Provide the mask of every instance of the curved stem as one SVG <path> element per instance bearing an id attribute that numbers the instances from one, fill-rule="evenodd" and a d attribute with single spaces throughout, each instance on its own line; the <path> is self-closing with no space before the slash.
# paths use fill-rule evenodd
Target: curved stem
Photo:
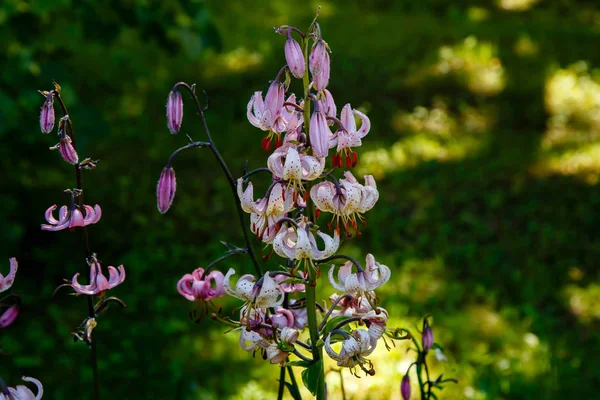
<path id="1" fill-rule="evenodd" d="M 174 158 L 181 152 L 188 149 L 195 148 L 199 148 L 210 147 L 211 144 L 208 142 L 191 142 L 191 143 L 174 151 L 167 161 L 167 163 L 166 167 L 170 167 Z"/>
<path id="2" fill-rule="evenodd" d="M 97 351 L 96 340 L 92 340 L 90 345 L 91 355 L 90 362 L 92 370 L 93 380 L 93 400 L 100 400 L 100 387 L 97 357 Z M 74 165 L 76 177 L 77 189 L 81 191 L 78 197 L 80 209 L 83 209 L 83 195 L 82 176 L 79 163 Z M 86 259 L 91 256 L 88 231 L 84 225 L 82 229 L 84 241 Z M 70 115 L 62 99 L 58 90 L 54 90 L 55 97 L 60 105 L 64 117 Z M 88 316 L 93 319 L 95 315 L 94 306 L 94 301 L 93 296 L 87 296 Z M 73 147 L 77 152 L 74 132 L 71 119 L 68 117 L 68 133 Z"/>
<path id="3" fill-rule="evenodd" d="M 209 149 L 210 148 L 226 176 L 227 179 L 230 185 L 238 213 L 239 220 L 248 251 L 253 263 L 255 269 L 258 275 L 262 275 L 261 268 L 256 256 L 248 233 L 249 229 L 247 229 L 244 214 L 239 200 L 237 194 L 235 181 L 227 165 L 213 141 L 204 115 L 205 109 L 201 107 L 197 96 L 191 86 L 184 82 L 179 82 L 174 87 L 174 89 L 181 86 L 188 90 L 194 101 L 198 112 L 201 118 L 205 132 L 210 143 Z"/>
<path id="4" fill-rule="evenodd" d="M 340 254 L 341 255 L 336 255 L 326 258 L 322 260 L 315 261 L 316 264 L 322 264 L 335 259 L 344 259 L 349 261 L 353 263 L 356 267 L 359 273 L 360 272 L 364 272 L 363 268 L 359 262 L 353 258 L 349 256 Z"/>
<path id="5" fill-rule="evenodd" d="M 323 329 L 326 324 L 328 319 L 341 300 L 345 299 L 346 298 L 352 299 L 352 296 L 348 294 L 343 294 L 345 295 L 340 296 L 335 300 L 325 316 L 319 326 L 319 332 L 321 333 Z"/>
<path id="6" fill-rule="evenodd" d="M 240 177 L 245 180 L 246 178 L 250 177 L 250 176 L 260 172 L 267 172 L 271 174 L 273 173 L 266 167 L 260 167 L 262 168 L 258 168 L 246 173 Z"/>
<path id="7" fill-rule="evenodd" d="M 337 194 L 340 195 L 342 194 L 342 189 L 338 180 L 332 173 L 328 172 L 325 175 L 329 177 L 333 180 L 333 182 L 336 187 Z"/>
<path id="8" fill-rule="evenodd" d="M 206 276 L 209 271 L 216 265 L 226 259 L 234 255 L 242 254 L 247 253 L 248 249 L 235 249 L 237 250 L 232 250 L 227 253 L 224 255 L 213 261 L 206 267 L 201 277 L 202 281 Z"/>
<path id="9" fill-rule="evenodd" d="M 299 390 L 292 367 L 291 366 L 287 366 L 288 374 L 290 377 L 292 387 L 295 388 L 296 393 L 299 393 Z"/>
<path id="10" fill-rule="evenodd" d="M 282 104 L 286 107 L 288 106 L 296 109 L 296 110 L 300 112 L 304 112 L 304 109 L 298 105 L 294 103 L 290 102 L 284 102 L 284 104 Z"/>
<path id="11" fill-rule="evenodd" d="M 294 349 L 293 354 L 295 355 L 302 360 L 308 362 L 312 363 L 315 361 L 301 354 L 298 350 Z"/>

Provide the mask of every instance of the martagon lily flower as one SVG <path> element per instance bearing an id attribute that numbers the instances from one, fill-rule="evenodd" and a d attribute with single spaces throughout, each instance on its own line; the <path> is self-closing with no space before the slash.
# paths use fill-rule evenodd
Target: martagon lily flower
<path id="1" fill-rule="evenodd" d="M 30 389 L 25 386 L 21 385 L 16 386 L 15 388 L 9 387 L 7 392 L 0 393 L 0 400 L 38 400 L 42 398 L 43 394 L 43 387 L 40 381 L 34 378 L 23 376 L 22 379 L 27 382 L 30 382 L 36 385 L 38 392 L 35 396 Z"/>
<path id="2" fill-rule="evenodd" d="M 358 292 L 362 293 L 372 291 L 386 283 L 389 279 L 391 275 L 390 269 L 386 266 L 375 261 L 373 255 L 368 254 L 366 258 L 366 270 L 359 270 L 355 273 L 352 273 L 353 263 L 348 261 L 339 268 L 338 275 L 338 282 L 334 278 L 334 271 L 336 266 L 332 265 L 328 274 L 330 282 L 335 289 L 341 291 L 352 294 Z"/>
<path id="3" fill-rule="evenodd" d="M 288 181 L 293 188 L 298 188 L 301 192 L 303 189 L 302 180 L 311 181 L 317 179 L 323 172 L 325 165 L 325 157 L 315 157 L 304 154 L 304 152 L 298 151 L 297 146 L 290 144 L 285 144 L 272 153 L 267 160 L 268 168 L 277 178 Z"/>
<path id="4" fill-rule="evenodd" d="M 224 296 L 226 292 L 223 285 L 224 275 L 219 271 L 215 270 L 205 274 L 204 268 L 198 268 L 191 273 L 193 274 L 185 274 L 179 281 L 177 285 L 177 289 L 182 296 L 191 301 L 200 300 L 205 301 L 209 301 L 214 298 Z"/>
<path id="5" fill-rule="evenodd" d="M 73 277 L 71 286 L 77 293 L 87 295 L 96 295 L 105 291 L 113 288 L 122 283 L 125 279 L 126 276 L 123 264 L 116 268 L 112 266 L 108 266 L 109 274 L 108 280 L 102 272 L 100 263 L 93 256 L 90 265 L 90 285 L 80 285 L 77 280 L 80 274 L 76 273 Z"/>
<path id="6" fill-rule="evenodd" d="M 341 367 L 347 367 L 352 369 L 358 365 L 364 371 L 370 375 L 374 374 L 371 361 L 365 359 L 364 357 L 369 355 L 374 351 L 375 347 L 371 343 L 368 331 L 363 329 L 353 330 L 352 334 L 343 341 L 341 351 L 338 353 L 334 351 L 331 345 L 331 334 L 328 334 L 324 341 L 325 345 L 324 347 L 328 355 L 337 362 L 337 365 Z M 364 364 L 368 365 L 369 369 L 365 368 Z"/>
<path id="7" fill-rule="evenodd" d="M 234 269 L 230 268 L 224 278 L 224 286 L 226 293 L 232 296 L 251 304 L 256 308 L 267 308 L 280 306 L 283 302 L 284 298 L 284 293 L 270 276 L 268 272 L 257 282 L 255 277 L 250 274 L 241 275 L 234 289 L 230 286 L 230 277 L 236 273 Z"/>
<path id="8" fill-rule="evenodd" d="M 333 238 L 330 236 L 319 231 L 316 234 L 323 240 L 325 245 L 322 251 L 318 249 L 316 239 L 309 226 L 306 217 L 303 216 L 300 221 L 293 227 L 282 226 L 275 238 L 273 242 L 273 248 L 275 252 L 282 257 L 297 261 L 308 260 L 310 263 L 313 260 L 321 260 L 329 257 L 335 253 L 339 246 L 339 234 L 335 230 Z"/>
<path id="9" fill-rule="evenodd" d="M 46 210 L 45 217 L 49 224 L 49 225 L 44 224 L 40 225 L 42 230 L 51 231 L 59 231 L 67 228 L 71 230 L 75 229 L 75 227 L 81 227 L 97 223 L 100 219 L 102 214 L 100 206 L 96 205 L 92 207 L 88 205 L 84 205 L 85 217 L 79 208 L 73 203 L 69 209 L 67 206 L 62 206 L 59 211 L 59 216 L 58 220 L 53 216 L 53 212 L 57 207 L 57 205 L 53 205 Z"/>
<path id="10" fill-rule="evenodd" d="M 330 142 L 330 147 L 337 147 L 337 153 L 333 157 L 333 165 L 341 168 L 343 165 L 342 159 L 345 158 L 346 168 L 354 167 L 358 163 L 358 158 L 355 152 L 350 148 L 362 146 L 361 139 L 369 133 L 371 124 L 369 118 L 363 113 L 355 109 L 351 108 L 350 104 L 346 104 L 343 108 L 341 112 L 340 118 L 344 129 L 338 130 L 333 136 Z M 361 126 L 358 130 L 354 116 L 360 117 L 361 122 Z"/>
<path id="11" fill-rule="evenodd" d="M 10 270 L 7 276 L 5 277 L 0 273 L 0 293 L 1 293 L 9 289 L 12 285 L 15 279 L 18 268 L 18 263 L 15 257 L 9 259 L 10 266 Z"/>

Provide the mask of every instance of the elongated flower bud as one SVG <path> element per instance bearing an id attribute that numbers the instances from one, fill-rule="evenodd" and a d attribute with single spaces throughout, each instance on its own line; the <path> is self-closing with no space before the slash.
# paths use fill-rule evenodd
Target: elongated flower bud
<path id="1" fill-rule="evenodd" d="M 286 61 L 291 72 L 293 76 L 299 79 L 302 79 L 305 73 L 305 69 L 306 69 L 304 56 L 301 49 L 300 44 L 289 35 L 284 48 Z"/>
<path id="2" fill-rule="evenodd" d="M 163 214 L 167 212 L 171 205 L 175 195 L 176 187 L 176 179 L 174 170 L 169 166 L 164 168 L 161 174 L 157 187 L 157 205 L 159 212 Z"/>
<path id="3" fill-rule="evenodd" d="M 319 91 L 324 90 L 328 85 L 330 77 L 330 67 L 329 54 L 325 52 L 326 58 L 326 62 L 324 62 L 321 73 L 317 75 L 313 75 L 314 88 Z"/>
<path id="4" fill-rule="evenodd" d="M 324 67 L 325 63 L 329 64 L 329 57 L 325 43 L 323 40 L 319 40 L 312 46 L 311 53 L 309 57 L 309 68 L 313 76 L 321 74 Z"/>
<path id="5" fill-rule="evenodd" d="M 409 377 L 407 372 L 407 374 L 402 378 L 401 385 L 401 393 L 403 400 L 409 400 L 411 395 L 411 386 Z"/>
<path id="6" fill-rule="evenodd" d="M 326 157 L 328 154 L 331 132 L 328 126 L 325 114 L 319 111 L 314 111 L 311 117 L 310 124 L 310 143 L 312 147 L 314 156 L 321 157 Z"/>
<path id="7" fill-rule="evenodd" d="M 20 308 L 18 304 L 14 304 L 5 310 L 0 316 L 0 328 L 5 328 L 12 324 L 15 320 L 20 312 Z"/>
<path id="8" fill-rule="evenodd" d="M 424 352 L 428 352 L 431 348 L 433 346 L 434 340 L 432 328 L 429 325 L 427 318 L 425 318 L 423 326 L 422 341 L 423 350 Z"/>
<path id="9" fill-rule="evenodd" d="M 78 156 L 69 136 L 65 135 L 60 141 L 59 146 L 59 150 L 62 157 L 65 161 L 71 164 L 76 165 L 78 162 Z"/>
<path id="10" fill-rule="evenodd" d="M 41 109 L 40 118 L 40 127 L 42 132 L 46 134 L 50 133 L 53 129 L 55 121 L 55 116 L 53 104 L 53 93 L 49 93 L 47 96 L 45 101 Z"/>
<path id="11" fill-rule="evenodd" d="M 167 121 L 168 127 L 171 133 L 174 134 L 178 133 L 182 123 L 183 113 L 183 108 L 182 95 L 178 90 L 174 90 L 169 93 L 166 109 Z"/>

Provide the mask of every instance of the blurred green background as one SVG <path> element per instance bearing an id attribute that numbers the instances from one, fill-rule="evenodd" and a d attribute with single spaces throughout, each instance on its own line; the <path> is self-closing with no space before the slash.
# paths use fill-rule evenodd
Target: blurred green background
<path id="1" fill-rule="evenodd" d="M 86 273 L 79 233 L 40 231 L 45 208 L 69 201 L 62 190 L 74 186 L 74 170 L 49 149 L 58 139 L 40 133 L 38 118 L 43 99 L 36 89 L 50 90 L 53 79 L 60 83 L 76 130 L 80 156 L 101 159 L 98 170 L 84 173 L 85 203 L 102 205 L 103 219 L 89 229 L 93 248 L 105 265 L 126 265 L 127 281 L 110 292 L 127 302 L 127 310 L 110 309 L 100 317 L 97 331 L 103 399 L 259 399 L 276 397 L 278 369 L 239 349 L 236 333 L 224 335 L 225 327 L 207 318 L 197 325 L 187 318 L 194 305 L 177 294 L 176 280 L 222 254 L 219 239 L 242 245 L 231 194 L 209 151 L 183 152 L 174 163 L 179 185 L 173 208 L 164 217 L 156 211 L 155 184 L 169 154 L 187 142 L 184 133 L 203 141 L 201 125 L 187 99 L 182 134 L 173 137 L 167 131 L 163 107 L 172 84 L 183 79 L 207 91 L 212 102 L 207 117 L 215 140 L 237 176 L 247 159 L 251 168 L 264 166 L 266 156 L 259 147 L 263 134 L 248 123 L 244 111 L 252 92 L 266 88 L 284 62 L 282 39 L 271 28 L 285 23 L 306 29 L 320 3 L 322 31 L 333 51 L 330 89 L 340 109 L 347 101 L 369 114 L 373 126 L 359 153 L 358 173 L 376 174 L 381 196 L 361 239 L 347 242 L 340 251 L 363 259 L 368 251 L 393 269 L 392 279 L 380 293 L 394 325 L 414 327 L 426 313 L 433 315 L 436 340 L 445 346 L 448 363 L 432 362 L 435 373 L 460 379 L 440 394 L 445 399 L 593 399 L 600 385 L 600 280 L 600 217 L 600 7 L 596 0 L 329 1 L 311 2 L 271 1 L 31 0 L 2 0 L 0 6 L 0 129 L 2 273 L 8 269 L 8 257 L 17 256 L 21 266 L 13 289 L 22 293 L 23 309 L 15 325 L 0 331 L 0 342 L 9 356 L 0 356 L 0 376 L 13 387 L 23 374 L 41 379 L 48 399 L 90 399 L 91 380 L 86 345 L 73 342 L 70 333 L 86 315 L 85 299 L 61 295 L 51 302 L 53 289 L 76 272 Z M 399 399 L 399 382 L 414 355 L 401 346 L 389 353 L 381 345 L 374 357 L 377 376 L 359 379 L 344 374 L 348 399 Z M 251 265 L 240 257 L 222 265 L 251 273 Z M 339 399 L 339 376 L 327 375 L 332 399 Z M 240 303 L 222 298 L 226 314 Z M 324 280 L 322 296 L 331 294 Z"/>

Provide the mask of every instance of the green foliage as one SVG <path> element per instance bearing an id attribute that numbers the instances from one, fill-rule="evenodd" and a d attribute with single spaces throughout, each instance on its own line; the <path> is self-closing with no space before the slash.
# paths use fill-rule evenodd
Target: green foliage
<path id="1" fill-rule="evenodd" d="M 595 1 L 573 0 L 528 2 L 525 9 L 507 9 L 502 1 L 369 1 L 361 2 L 334 1 L 322 4 L 321 21 L 324 34 L 333 51 L 331 89 L 339 107 L 352 98 L 371 117 L 372 129 L 359 153 L 359 167 L 377 174 L 381 199 L 370 213 L 361 240 L 347 242 L 341 251 L 362 258 L 369 251 L 392 269 L 392 278 L 380 293 L 391 318 L 410 328 L 426 313 L 434 316 L 433 330 L 450 362 L 433 364 L 434 376 L 458 377 L 459 385 L 447 385 L 439 398 L 524 399 L 594 398 L 600 381 L 598 296 L 600 251 L 597 126 L 600 10 Z M 166 97 L 174 82 L 185 80 L 210 94 L 209 127 L 224 156 L 239 176 L 247 159 L 251 168 L 263 166 L 265 155 L 260 148 L 262 134 L 247 123 L 244 107 L 254 90 L 264 90 L 283 62 L 283 38 L 272 33 L 273 25 L 309 25 L 317 3 L 226 1 L 38 1 L 6 0 L 0 3 L 0 132 L 2 257 L 18 257 L 21 266 L 14 287 L 23 297 L 23 311 L 13 326 L 1 331 L 0 376 L 12 387 L 23 374 L 41 379 L 49 399 L 91 399 L 88 349 L 69 336 L 86 315 L 85 299 L 60 294 L 51 302 L 53 288 L 86 268 L 78 232 L 40 232 L 44 209 L 69 200 L 62 190 L 74 187 L 73 169 L 48 150 L 58 139 L 39 133 L 38 116 L 43 99 L 36 90 L 51 88 L 52 79 L 60 83 L 76 130 L 79 156 L 100 159 L 97 171 L 83 173 L 86 202 L 102 205 L 103 219 L 89 230 L 93 249 L 106 265 L 126 265 L 127 281 L 111 293 L 125 300 L 128 309 L 109 308 L 98 320 L 97 337 L 103 398 L 175 398 L 179 399 L 274 398 L 277 389 L 276 368 L 238 349 L 238 332 L 223 334 L 226 328 L 206 318 L 195 325 L 186 315 L 195 307 L 176 293 L 175 283 L 182 276 L 222 255 L 221 240 L 242 246 L 231 194 L 208 150 L 183 152 L 174 163 L 179 185 L 172 209 L 163 217 L 155 208 L 155 184 L 170 152 L 187 143 L 186 134 L 203 141 L 201 126 L 186 97 L 183 127 L 178 136 L 169 135 L 164 116 Z M 351 379 L 355 398 L 388 398 L 395 394 L 403 373 L 397 366 L 414 355 L 397 350 L 385 355 L 396 362 L 373 378 Z M 251 274 L 252 268 L 244 257 L 232 257 L 222 266 Z M 240 303 L 224 298 L 222 315 L 230 315 Z M 362 386 L 381 375 L 383 380 L 367 393 Z M 322 296 L 332 294 L 324 280 Z M 307 371 L 306 376 L 310 388 L 316 384 Z M 328 388 L 338 383 L 327 375 Z"/>

